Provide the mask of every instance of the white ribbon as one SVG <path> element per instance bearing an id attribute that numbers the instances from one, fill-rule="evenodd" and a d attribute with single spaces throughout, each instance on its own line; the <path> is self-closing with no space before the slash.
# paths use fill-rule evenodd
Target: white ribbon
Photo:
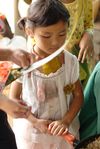
<path id="1" fill-rule="evenodd" d="M 49 56 L 32 64 L 28 69 L 22 69 L 21 72 L 23 75 L 32 71 L 35 69 L 36 69 L 50 61 L 58 55 L 64 50 L 64 46 L 62 46 L 62 47 Z"/>

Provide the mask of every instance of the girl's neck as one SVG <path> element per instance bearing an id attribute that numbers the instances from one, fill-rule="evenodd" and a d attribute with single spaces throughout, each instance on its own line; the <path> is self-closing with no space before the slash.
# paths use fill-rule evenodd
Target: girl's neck
<path id="1" fill-rule="evenodd" d="M 63 3 L 68 4 L 74 2 L 76 0 L 61 0 Z"/>
<path id="2" fill-rule="evenodd" d="M 64 54 L 62 51 L 62 53 L 49 62 L 45 64 L 39 68 L 38 69 L 40 72 L 45 74 L 48 75 L 51 73 L 55 73 L 62 65 L 62 64 L 66 63 L 64 61 Z M 39 46 L 38 48 L 35 44 L 33 53 L 37 56 L 36 61 L 44 58 L 48 56 L 47 54 L 40 49 L 39 50 Z"/>
<path id="3" fill-rule="evenodd" d="M 46 54 L 48 53 L 43 52 L 40 48 L 35 45 L 33 51 L 34 49 L 34 53 L 40 58 L 38 59 L 42 59 L 50 55 Z M 59 57 L 59 59 L 63 65 L 65 63 L 64 60 L 64 53 L 62 52 L 61 54 L 56 57 Z"/>
<path id="4" fill-rule="evenodd" d="M 49 55 L 47 54 L 43 51 L 36 45 L 34 47 L 34 51 L 41 59 L 47 57 Z"/>

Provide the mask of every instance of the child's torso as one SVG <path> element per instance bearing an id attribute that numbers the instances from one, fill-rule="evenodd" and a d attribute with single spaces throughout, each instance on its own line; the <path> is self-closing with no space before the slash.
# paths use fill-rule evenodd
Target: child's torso
<path id="1" fill-rule="evenodd" d="M 37 118 L 51 120 L 57 120 L 62 119 L 62 118 L 68 110 L 70 105 L 70 103 L 72 100 L 72 96 L 71 92 L 67 95 L 64 91 L 64 87 L 69 84 L 72 83 L 76 82 L 79 76 L 76 58 L 71 54 L 70 53 L 65 51 L 64 54 L 65 60 L 65 64 L 64 64 L 55 72 L 48 75 L 42 73 L 37 70 L 33 71 L 31 74 L 27 75 L 25 75 L 22 79 L 23 86 L 23 90 L 22 97 L 25 102 L 28 103 L 29 106 L 32 106 L 32 112 Z M 20 130 L 20 135 L 21 137 L 24 136 L 24 138 L 28 141 L 32 140 L 33 142 L 35 141 L 43 143 L 43 141 L 46 142 L 50 141 L 55 143 L 55 141 L 58 142 L 61 138 L 54 136 L 54 137 L 50 135 L 46 134 L 41 134 L 40 131 L 34 128 L 33 128 L 32 124 L 25 119 L 21 119 L 17 120 L 13 120 L 15 121 L 14 125 L 14 129 L 15 133 L 19 136 L 19 131 L 17 130 Z M 76 135 L 79 128 L 79 124 L 77 116 L 71 125 L 70 128 L 70 130 L 71 132 Z M 18 124 L 21 123 L 21 125 Z"/>
<path id="2" fill-rule="evenodd" d="M 71 74 L 73 70 L 72 70 L 73 68 L 72 68 L 75 65 L 73 64 L 73 58 L 69 58 L 69 60 L 67 60 L 67 67 L 66 64 L 62 64 L 62 66 L 59 65 L 57 65 L 61 67 L 59 69 L 57 68 L 56 72 L 52 72 L 52 71 L 48 74 L 47 73 L 42 73 L 39 70 L 36 70 L 31 73 L 23 77 L 23 99 L 30 104 L 29 105 L 31 105 L 32 106 L 32 111 L 38 118 L 44 118 L 44 119 L 52 119 L 52 120 L 61 119 L 65 113 L 68 110 L 68 107 L 69 107 L 69 103 L 71 103 L 67 100 L 67 97 L 64 89 L 65 86 L 73 82 L 71 82 L 72 74 Z M 47 69 L 50 68 L 50 65 L 44 65 L 47 66 Z M 68 64 L 70 68 L 69 68 L 69 70 L 68 70 Z M 71 65 L 73 65 L 72 67 L 70 67 Z M 69 64 L 69 63 L 72 63 L 72 64 Z M 56 64 L 54 64 L 56 66 Z M 54 68 L 56 68 L 55 66 Z"/>

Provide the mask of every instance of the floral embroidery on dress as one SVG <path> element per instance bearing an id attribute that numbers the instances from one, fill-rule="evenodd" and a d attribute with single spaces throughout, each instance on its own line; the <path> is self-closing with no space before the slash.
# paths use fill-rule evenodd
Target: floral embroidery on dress
<path id="1" fill-rule="evenodd" d="M 64 88 L 64 93 L 67 95 L 71 93 L 72 93 L 75 88 L 75 84 L 68 84 L 70 85 L 66 85 Z"/>

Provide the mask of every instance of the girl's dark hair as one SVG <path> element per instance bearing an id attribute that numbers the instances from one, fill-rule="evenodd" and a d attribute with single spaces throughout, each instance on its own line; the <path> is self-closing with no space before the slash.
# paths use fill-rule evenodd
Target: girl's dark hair
<path id="1" fill-rule="evenodd" d="M 19 26 L 21 29 L 25 27 L 25 25 L 27 25 L 31 27 L 32 25 L 32 27 L 39 26 L 37 27 L 41 26 L 43 27 L 55 24 L 59 21 L 61 20 L 65 22 L 68 22 L 69 18 L 69 14 L 66 8 L 60 1 L 61 0 L 33 0 L 33 2 L 29 7 L 26 18 L 22 18 L 19 22 Z"/>

